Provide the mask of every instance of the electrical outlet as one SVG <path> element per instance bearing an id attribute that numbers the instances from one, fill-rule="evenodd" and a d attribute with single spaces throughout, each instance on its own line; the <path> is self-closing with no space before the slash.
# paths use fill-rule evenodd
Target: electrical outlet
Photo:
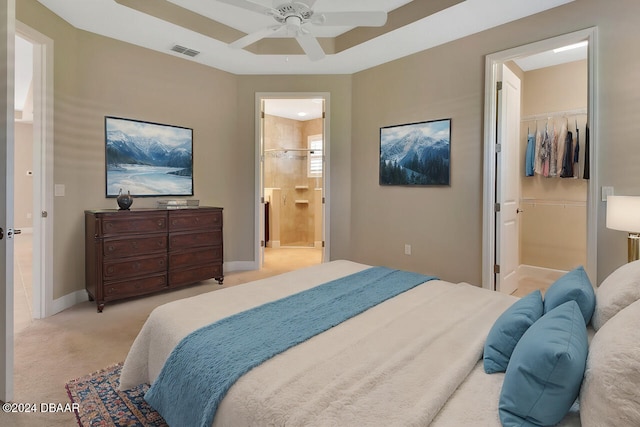
<path id="1" fill-rule="evenodd" d="M 405 244 L 404 249 L 405 256 L 406 255 L 411 255 L 411 245 L 409 244 Z"/>

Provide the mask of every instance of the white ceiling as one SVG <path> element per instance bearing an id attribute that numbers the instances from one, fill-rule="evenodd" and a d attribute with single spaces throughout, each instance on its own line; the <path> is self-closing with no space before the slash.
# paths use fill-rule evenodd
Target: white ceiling
<path id="1" fill-rule="evenodd" d="M 229 44 L 125 6 L 113 0 L 37 0 L 43 5 L 77 28 L 197 62 L 236 74 L 350 74 L 436 46 L 573 1 L 567 0 L 465 0 L 453 6 L 335 54 L 331 54 L 319 61 L 312 62 L 304 55 L 264 55 L 230 48 Z M 250 33 L 274 24 L 273 18 L 213 0 L 169 0 L 171 3 L 246 33 Z M 383 10 L 389 12 L 408 3 L 408 0 L 317 0 L 314 6 L 315 12 Z M 321 27 L 313 26 L 313 33 L 320 36 L 333 37 L 350 29 L 345 27 Z M 194 58 L 188 58 L 169 49 L 176 44 L 202 52 Z M 251 0 L 267 7 L 273 6 L 272 0 Z M 287 2 L 276 0 L 275 3 Z"/>
<path id="2" fill-rule="evenodd" d="M 336 54 L 328 55 L 320 61 L 312 62 L 303 55 L 258 55 L 245 50 L 231 49 L 228 44 L 186 28 L 162 20 L 122 5 L 113 0 L 37 0 L 76 28 L 85 30 L 237 74 L 336 74 L 353 73 L 499 25 L 573 1 L 569 0 L 466 0 L 454 6 Z M 251 33 L 274 24 L 273 18 L 213 0 L 167 0 L 176 5 L 245 33 Z M 266 114 L 306 121 L 322 115 L 322 104 L 309 99 L 269 99 L 266 104 Z M 383 10 L 388 13 L 411 2 L 410 0 L 317 0 L 313 8 L 316 13 L 322 12 Z M 28 95 L 31 82 L 32 46 L 18 36 L 16 40 L 16 109 L 21 110 Z M 587 58 L 587 47 L 561 53 L 545 52 L 516 60 L 517 64 L 525 71 Z M 337 37 L 353 27 L 327 27 L 313 26 L 314 35 L 321 37 Z M 170 50 L 176 43 L 199 51 L 200 55 L 190 58 Z M 288 0 L 249 0 L 267 7 L 282 3 Z"/>

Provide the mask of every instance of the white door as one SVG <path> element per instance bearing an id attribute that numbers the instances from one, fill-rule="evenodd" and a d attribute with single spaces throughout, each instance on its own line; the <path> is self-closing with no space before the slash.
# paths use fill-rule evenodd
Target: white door
<path id="1" fill-rule="evenodd" d="M 2 284 L 0 294 L 0 317 L 2 317 L 2 325 L 0 335 L 0 399 L 4 402 L 10 401 L 13 397 L 13 255 L 13 239 L 9 229 L 13 227 L 13 171 L 14 93 L 14 51 L 15 5 L 14 0 L 0 0 L 0 63 L 4 64 L 0 69 L 0 106 L 0 166 L 0 225 L 2 236 L 0 240 L 0 280 Z"/>
<path id="2" fill-rule="evenodd" d="M 496 291 L 509 294 L 517 289 L 517 270 L 519 263 L 519 223 L 518 218 L 520 194 L 519 162 L 520 154 L 519 146 L 520 126 L 520 79 L 503 64 L 501 88 L 498 90 L 497 141 L 500 147 L 497 151 L 496 183 L 496 201 L 499 207 L 496 213 L 496 261 L 498 265 L 496 269 Z"/>

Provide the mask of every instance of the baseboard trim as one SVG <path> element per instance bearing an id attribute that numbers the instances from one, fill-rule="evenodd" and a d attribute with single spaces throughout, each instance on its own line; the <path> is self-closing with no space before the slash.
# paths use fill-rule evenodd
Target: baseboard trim
<path id="1" fill-rule="evenodd" d="M 48 313 L 46 313 L 46 317 L 56 314 L 79 303 L 83 302 L 88 301 L 88 293 L 84 290 L 79 290 L 63 296 L 59 298 L 52 301 L 52 304 Z"/>

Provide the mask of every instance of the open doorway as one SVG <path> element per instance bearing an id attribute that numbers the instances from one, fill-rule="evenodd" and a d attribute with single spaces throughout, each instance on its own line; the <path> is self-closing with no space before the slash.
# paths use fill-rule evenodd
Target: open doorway
<path id="1" fill-rule="evenodd" d="M 326 249 L 325 233 L 326 181 L 326 98 L 318 95 L 300 96 L 287 94 L 266 96 L 260 100 L 260 148 L 261 158 L 260 183 L 262 217 L 260 223 L 261 268 L 277 270 L 299 268 L 321 263 Z"/>
<path id="2" fill-rule="evenodd" d="M 14 220 L 15 228 L 22 231 L 15 239 L 15 275 L 14 286 L 22 286 L 21 295 L 16 291 L 15 299 L 21 296 L 24 300 L 14 311 L 16 329 L 28 325 L 32 319 L 44 318 L 61 310 L 54 306 L 52 285 L 53 243 L 53 229 L 47 225 L 53 218 L 53 40 L 16 20 L 15 102 L 16 106 L 14 132 L 15 148 L 15 168 Z M 16 316 L 21 316 L 20 324 Z"/>
<path id="3" fill-rule="evenodd" d="M 524 276 L 533 276 L 537 279 L 516 293 L 521 296 L 537 286 L 544 289 L 565 271 L 583 265 L 592 279 L 596 278 L 596 259 L 597 171 L 589 165 L 597 165 L 594 132 L 587 143 L 589 124 L 596 123 L 595 81 L 596 29 L 588 29 L 490 55 L 486 60 L 484 212 L 483 243 L 483 287 L 500 291 L 507 274 L 513 273 L 512 269 L 502 268 L 515 258 L 516 283 Z M 505 67 L 511 68 L 522 82 L 521 114 L 518 119 L 518 130 L 513 141 L 503 138 L 499 124 L 502 118 L 498 108 L 503 87 L 500 72 Z M 557 148 L 563 147 L 569 131 L 572 138 L 572 153 L 570 166 L 575 165 L 575 169 L 564 171 L 561 163 L 564 153 L 546 161 L 561 165 L 559 170 L 526 170 L 526 152 L 530 140 L 539 150 L 538 137 L 547 138 Z M 512 206 L 503 206 L 500 191 L 509 177 L 518 177 L 518 201 Z M 557 55 L 553 51 L 568 46 L 575 47 L 564 52 L 570 58 L 543 66 L 533 65 L 545 56 Z M 508 224 L 517 230 L 515 245 L 504 240 L 504 224 L 512 209 L 516 213 Z M 556 239 L 558 228 L 566 236 L 561 244 L 556 245 L 549 239 Z M 576 80 L 583 82 L 581 88 L 562 93 L 565 85 L 568 89 Z M 502 153 L 515 151 L 516 162 L 506 160 Z M 569 79 L 564 84 L 553 81 L 561 78 Z M 586 42 L 586 46 L 574 46 Z"/>
<path id="4" fill-rule="evenodd" d="M 17 34 L 15 38 L 15 84 L 14 149 L 14 311 L 14 333 L 17 334 L 29 326 L 34 317 L 33 290 L 33 203 L 34 195 L 33 172 L 33 140 L 34 136 L 33 127 L 33 63 L 34 46 L 31 42 Z"/>

